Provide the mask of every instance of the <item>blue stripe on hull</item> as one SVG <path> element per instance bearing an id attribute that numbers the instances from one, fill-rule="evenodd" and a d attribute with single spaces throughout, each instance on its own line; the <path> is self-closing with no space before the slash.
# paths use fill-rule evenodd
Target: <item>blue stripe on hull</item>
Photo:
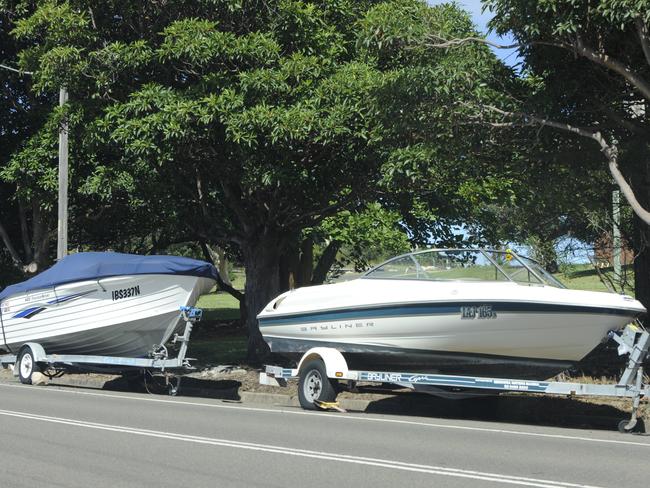
<path id="1" fill-rule="evenodd" d="M 40 305 L 35 307 L 31 307 L 21 311 L 11 318 L 24 318 L 29 319 L 51 306 L 70 301 L 80 298 L 96 291 L 96 289 L 74 294 L 54 299 L 49 301 L 44 305 Z"/>
<path id="2" fill-rule="evenodd" d="M 460 314 L 460 306 L 475 305 L 491 305 L 493 312 L 561 313 L 601 314 L 635 317 L 639 315 L 638 311 L 621 309 L 552 304 L 517 302 L 488 302 L 472 301 L 470 302 L 445 302 L 438 304 L 427 303 L 392 306 L 381 306 L 334 310 L 323 312 L 311 312 L 273 317 L 263 317 L 259 319 L 260 327 L 282 325 L 290 325 L 303 323 L 348 320 L 409 316 L 441 315 Z"/>

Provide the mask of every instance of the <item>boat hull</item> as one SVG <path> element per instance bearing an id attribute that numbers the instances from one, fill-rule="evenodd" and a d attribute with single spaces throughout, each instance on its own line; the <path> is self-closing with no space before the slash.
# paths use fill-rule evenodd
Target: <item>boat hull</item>
<path id="1" fill-rule="evenodd" d="M 566 289 L 534 262 L 518 257 L 510 251 L 444 249 L 414 252 L 389 260 L 358 279 L 340 283 L 300 288 L 284 293 L 268 304 L 258 316 L 262 335 L 274 352 L 296 358 L 315 346 L 333 347 L 341 352 L 351 368 L 378 371 L 398 371 L 534 379 L 545 379 L 577 363 L 607 337 L 609 331 L 617 330 L 647 311 L 641 303 L 628 296 L 598 292 Z"/>
<path id="2" fill-rule="evenodd" d="M 546 379 L 570 367 L 589 353 L 610 331 L 621 328 L 636 316 L 638 312 L 615 309 L 518 302 L 495 302 L 478 304 L 474 302 L 421 303 L 326 311 L 274 317 L 270 314 L 260 318 L 260 330 L 272 351 L 296 359 L 312 347 L 332 347 L 342 352 L 350 368 L 354 369 L 511 377 L 527 379 Z"/>
<path id="3" fill-rule="evenodd" d="M 199 296 L 210 288 L 215 282 L 211 279 L 193 276 L 155 274 L 145 275 L 119 276 L 66 284 L 48 289 L 37 290 L 8 297 L 1 304 L 3 333 L 0 337 L 0 346 L 16 352 L 27 342 L 37 342 L 50 354 L 75 354 L 126 357 L 144 357 L 157 345 L 164 344 L 181 325 L 179 306 L 195 305 Z"/>
<path id="4" fill-rule="evenodd" d="M 343 354 L 350 369 L 371 371 L 432 373 L 503 378 L 516 378 L 536 380 L 547 379 L 573 366 L 576 362 L 556 360 L 511 357 L 473 353 L 453 353 L 445 351 L 439 351 L 390 347 L 353 345 L 331 342 L 268 338 L 267 341 L 272 351 L 297 362 L 305 352 L 314 347 L 330 347 L 338 350 Z"/>

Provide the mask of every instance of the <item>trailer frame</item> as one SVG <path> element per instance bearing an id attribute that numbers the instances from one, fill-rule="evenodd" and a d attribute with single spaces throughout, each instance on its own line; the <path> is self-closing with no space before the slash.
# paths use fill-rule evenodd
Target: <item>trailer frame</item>
<path id="1" fill-rule="evenodd" d="M 267 365 L 259 378 L 261 384 L 276 386 L 286 386 L 288 379 L 299 379 L 299 397 L 302 408 L 315 410 L 320 402 L 332 402 L 336 396 L 334 388 L 327 387 L 326 380 L 346 380 L 354 385 L 358 382 L 388 383 L 428 393 L 440 394 L 442 389 L 455 389 L 477 393 L 521 392 L 539 394 L 564 395 L 572 397 L 583 396 L 594 396 L 632 399 L 631 417 L 619 421 L 619 432 L 631 432 L 643 428 L 643 421 L 638 416 L 641 400 L 650 398 L 650 384 L 644 384 L 643 362 L 650 354 L 650 333 L 636 325 L 630 324 L 620 333 L 610 332 L 609 337 L 618 343 L 618 355 L 629 355 L 626 367 L 617 384 L 595 384 L 555 381 L 542 381 L 424 373 L 350 370 L 342 353 L 333 348 L 321 347 L 312 348 L 303 355 L 296 369 Z"/>
<path id="2" fill-rule="evenodd" d="M 0 355 L 0 365 L 4 369 L 11 369 L 14 377 L 18 377 L 22 383 L 31 383 L 31 376 L 33 372 L 40 372 L 50 377 L 57 377 L 66 372 L 78 371 L 89 372 L 116 372 L 139 371 L 145 373 L 158 372 L 164 375 L 168 393 L 173 396 L 178 393 L 180 386 L 181 374 L 195 370 L 191 364 L 192 358 L 187 358 L 186 355 L 193 327 L 202 317 L 202 309 L 183 305 L 180 309 L 180 316 L 185 322 L 183 336 L 176 333 L 171 341 L 172 344 L 180 343 L 180 347 L 176 357 L 170 359 L 168 350 L 164 344 L 153 346 L 147 357 L 125 357 L 93 355 L 48 354 L 43 346 L 37 342 L 30 342 L 23 344 L 17 354 Z M 30 359 L 37 368 L 26 377 L 21 374 L 21 360 L 24 356 L 24 351 L 30 351 Z"/>

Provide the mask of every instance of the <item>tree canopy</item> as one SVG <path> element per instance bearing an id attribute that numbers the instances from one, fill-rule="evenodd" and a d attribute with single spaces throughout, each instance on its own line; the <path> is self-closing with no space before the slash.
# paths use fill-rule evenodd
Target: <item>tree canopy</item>
<path id="1" fill-rule="evenodd" d="M 562 131 L 563 146 L 582 154 L 565 162 L 569 170 L 592 167 L 594 161 L 606 161 L 608 169 L 637 215 L 633 229 L 628 235 L 637 255 L 635 262 L 636 296 L 648 306 L 650 302 L 650 251 L 648 245 L 650 234 L 650 189 L 648 177 L 650 169 L 650 128 L 647 109 L 650 98 L 650 10 L 646 1 L 572 1 L 558 0 L 536 3 L 514 0 L 486 0 L 485 5 L 496 13 L 491 25 L 500 33 L 510 32 L 520 45 L 525 78 L 529 86 L 534 87 L 517 110 L 528 114 L 528 123 Z M 611 188 L 611 180 L 603 175 L 600 186 L 605 189 Z M 596 188 L 598 180 L 584 178 L 587 187 Z"/>
<path id="2" fill-rule="evenodd" d="M 463 100 L 493 100 L 502 85 L 511 83 L 512 76 L 485 46 L 469 46 L 463 53 L 433 51 L 418 44 L 433 31 L 454 37 L 477 34 L 467 14 L 454 5 L 430 6 L 418 0 L 370 1 L 269 1 L 202 0 L 156 3 L 65 1 L 3 2 L 3 10 L 10 18 L 15 52 L 9 59 L 25 71 L 34 72 L 26 88 L 32 96 L 52 99 L 61 85 L 68 88 L 71 101 L 64 110 L 49 110 L 33 135 L 29 133 L 4 166 L 5 181 L 30 191 L 40 189 L 50 192 L 31 197 L 48 211 L 53 203 L 52 186 L 46 183 L 54 167 L 54 141 L 61 116 L 70 122 L 74 244 L 161 252 L 173 243 L 190 241 L 236 247 L 246 268 L 245 300 L 251 355 L 264 350 L 254 316 L 282 289 L 280 265 L 288 249 L 296 248 L 312 228 L 328 233 L 327 239 L 345 238 L 329 221 L 351 215 L 363 232 L 370 231 L 361 216 L 381 210 L 415 242 L 431 242 L 434 238 L 454 239 L 451 227 L 464 223 L 484 235 L 490 228 L 480 224 L 485 204 L 511 198 L 517 171 L 488 132 L 468 119 Z"/>

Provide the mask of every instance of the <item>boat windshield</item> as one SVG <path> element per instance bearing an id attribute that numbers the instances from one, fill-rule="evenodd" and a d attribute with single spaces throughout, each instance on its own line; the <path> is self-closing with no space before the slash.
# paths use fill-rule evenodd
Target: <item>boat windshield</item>
<path id="1" fill-rule="evenodd" d="M 519 256 L 511 251 L 477 250 L 446 249 L 414 252 L 394 258 L 380 265 L 366 273 L 362 278 L 377 279 L 420 280 L 442 281 L 447 280 L 474 281 L 513 281 L 521 284 L 536 285 L 545 285 L 564 288 L 562 284 L 533 260 Z"/>

